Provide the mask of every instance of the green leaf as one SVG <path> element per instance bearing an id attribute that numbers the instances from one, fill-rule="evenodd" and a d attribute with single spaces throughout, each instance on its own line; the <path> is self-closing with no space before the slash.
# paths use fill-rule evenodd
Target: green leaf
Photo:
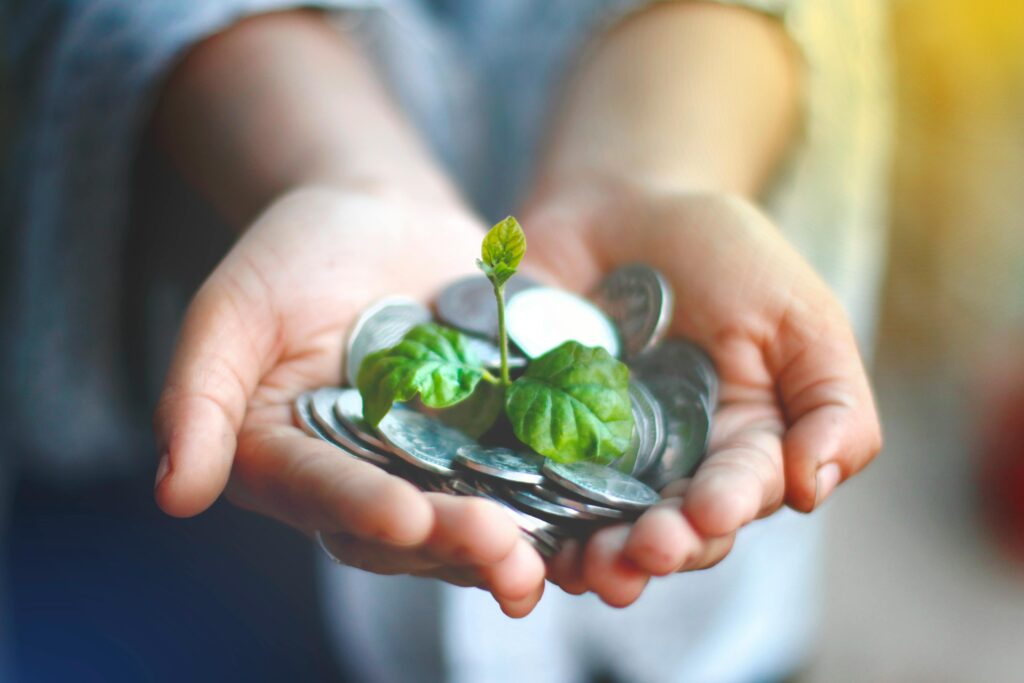
<path id="1" fill-rule="evenodd" d="M 509 387 L 506 399 L 506 410 L 517 438 L 541 454 L 565 463 L 583 460 L 607 463 L 623 454 L 629 445 L 633 427 L 632 407 L 628 391 L 629 369 L 600 347 L 586 347 L 574 341 L 568 341 L 531 362 L 526 372 Z"/>
<path id="2" fill-rule="evenodd" d="M 509 216 L 492 227 L 483 240 L 481 253 L 482 259 L 477 263 L 481 270 L 499 286 L 503 285 L 516 271 L 525 254 L 526 248 L 525 234 L 515 217 Z"/>
<path id="3" fill-rule="evenodd" d="M 447 407 L 466 399 L 473 391 L 484 374 L 483 366 L 466 344 L 464 337 L 457 331 L 431 323 L 414 326 L 397 345 L 368 355 L 361 364 L 357 379 L 357 385 L 363 400 L 364 418 L 375 427 L 388 412 L 395 401 L 405 402 L 419 395 L 424 405 L 435 408 Z"/>

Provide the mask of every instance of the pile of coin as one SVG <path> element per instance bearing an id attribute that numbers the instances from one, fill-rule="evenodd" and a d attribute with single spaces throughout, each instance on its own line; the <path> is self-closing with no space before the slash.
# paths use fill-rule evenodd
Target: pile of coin
<path id="1" fill-rule="evenodd" d="M 427 491 L 492 498 L 511 514 L 528 540 L 546 557 L 555 554 L 565 538 L 586 536 L 602 526 L 634 518 L 660 499 L 656 491 L 672 481 L 690 476 L 706 453 L 712 417 L 717 401 L 718 380 L 712 362 L 698 346 L 680 339 L 664 339 L 672 317 L 674 295 L 664 278 L 653 268 L 639 264 L 619 268 L 606 276 L 588 299 L 517 276 L 506 285 L 508 336 L 514 345 L 508 359 L 513 374 L 521 372 L 532 359 L 569 340 L 604 348 L 631 368 L 630 391 L 635 427 L 628 452 L 607 466 L 590 463 L 563 464 L 536 454 L 521 444 L 487 445 L 446 423 L 445 413 L 397 403 L 375 429 L 363 419 L 361 395 L 353 387 L 362 361 L 369 353 L 395 345 L 414 326 L 435 320 L 464 332 L 487 367 L 496 369 L 500 363 L 497 314 L 491 283 L 481 275 L 454 282 L 440 294 L 433 311 L 417 302 L 398 297 L 383 299 L 362 313 L 348 340 L 345 371 L 348 387 L 326 387 L 299 395 L 294 406 L 296 423 L 308 434 L 332 444 L 346 455 L 379 466 Z"/>

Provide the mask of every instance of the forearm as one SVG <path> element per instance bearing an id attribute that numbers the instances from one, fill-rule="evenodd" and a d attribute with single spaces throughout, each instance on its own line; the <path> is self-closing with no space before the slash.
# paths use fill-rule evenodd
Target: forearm
<path id="1" fill-rule="evenodd" d="M 384 188 L 442 199 L 454 199 L 455 193 L 388 98 L 358 50 L 316 12 L 287 12 L 251 18 L 195 47 L 168 78 L 153 118 L 159 143 L 187 179 L 233 222 L 243 224 L 278 195 L 303 185 L 354 186 L 373 189 Z"/>
<path id="2" fill-rule="evenodd" d="M 649 184 L 664 189 L 697 189 L 755 195 L 760 190 L 792 138 L 798 114 L 798 56 L 781 28 L 775 21 L 746 10 L 698 2 L 669 2 L 657 4 L 628 18 L 597 40 L 572 77 L 552 127 L 535 194 L 542 195 L 591 177 Z"/>

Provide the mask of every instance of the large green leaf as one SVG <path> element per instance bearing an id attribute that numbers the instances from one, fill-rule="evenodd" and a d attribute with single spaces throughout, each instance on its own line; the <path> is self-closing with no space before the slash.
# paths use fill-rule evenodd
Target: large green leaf
<path id="1" fill-rule="evenodd" d="M 515 217 L 509 216 L 492 227 L 490 231 L 486 234 L 482 244 L 480 266 L 484 273 L 500 287 L 515 273 L 525 254 L 526 248 L 526 241 L 525 234 Z"/>
<path id="2" fill-rule="evenodd" d="M 507 393 L 506 410 L 517 438 L 543 455 L 561 462 L 585 460 L 606 463 L 623 454 L 629 445 L 633 427 L 632 409 L 628 391 L 629 369 L 601 348 L 586 347 L 574 341 L 569 341 L 534 360 L 524 375 L 511 384 Z"/>
<path id="3" fill-rule="evenodd" d="M 397 345 L 368 355 L 362 363 L 357 378 L 357 385 L 363 400 L 364 418 L 375 427 L 387 413 L 395 401 L 405 402 L 419 395 L 423 404 L 435 408 L 447 407 L 464 400 L 473 392 L 484 372 L 480 361 L 466 345 L 464 337 L 457 331 L 431 323 L 414 326 Z"/>

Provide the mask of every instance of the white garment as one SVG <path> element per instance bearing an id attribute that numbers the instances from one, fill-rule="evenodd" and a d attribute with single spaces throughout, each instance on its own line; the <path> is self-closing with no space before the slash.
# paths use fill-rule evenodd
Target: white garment
<path id="1" fill-rule="evenodd" d="M 536 612 L 520 622 L 505 618 L 488 594 L 411 578 L 381 577 L 321 562 L 328 621 L 342 655 L 361 681 L 450 681 L 454 683 L 562 683 L 585 680 L 596 671 L 610 671 L 623 681 L 716 683 L 770 680 L 791 674 L 810 653 L 821 597 L 818 558 L 823 514 L 806 517 L 786 510 L 741 531 L 732 554 L 713 570 L 654 580 L 638 602 L 626 610 L 609 609 L 592 596 L 570 597 L 551 585 Z M 360 29 L 393 91 L 487 216 L 499 217 L 513 210 L 533 157 L 551 91 L 586 36 L 610 16 L 599 11 L 581 12 L 575 3 L 523 3 L 479 3 L 472 12 L 475 40 L 436 25 L 417 3 L 393 3 L 390 15 L 364 16 Z M 807 59 L 804 134 L 764 202 L 788 237 L 830 283 L 847 308 L 863 344 L 870 345 L 882 257 L 888 130 L 882 8 L 876 3 L 853 0 L 816 0 L 781 3 L 735 3 L 785 9 L 785 22 Z M 478 111 L 497 112 L 479 129 L 464 128 Z M 486 41 L 501 30 L 524 38 L 523 42 Z"/>

